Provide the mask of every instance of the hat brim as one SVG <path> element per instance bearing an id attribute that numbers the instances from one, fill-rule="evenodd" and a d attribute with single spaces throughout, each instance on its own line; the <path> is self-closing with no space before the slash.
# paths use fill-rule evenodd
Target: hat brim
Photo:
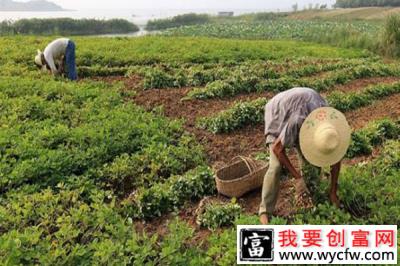
<path id="1" fill-rule="evenodd" d="M 312 164 L 319 167 L 324 167 L 333 165 L 339 162 L 346 154 L 351 142 L 351 129 L 343 113 L 331 107 L 324 107 L 314 110 L 305 120 L 300 131 L 300 148 L 306 160 Z M 338 134 L 339 144 L 333 151 L 328 154 L 319 151 L 315 146 L 314 138 L 315 132 L 322 123 L 328 123 L 335 128 Z"/>

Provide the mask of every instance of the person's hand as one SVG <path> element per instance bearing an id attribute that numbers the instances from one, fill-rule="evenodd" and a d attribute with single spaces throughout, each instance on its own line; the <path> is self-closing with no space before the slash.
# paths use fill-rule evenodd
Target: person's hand
<path id="1" fill-rule="evenodd" d="M 269 221 L 267 214 L 263 213 L 265 214 L 261 214 L 260 217 L 260 223 L 263 225 L 268 225 Z"/>

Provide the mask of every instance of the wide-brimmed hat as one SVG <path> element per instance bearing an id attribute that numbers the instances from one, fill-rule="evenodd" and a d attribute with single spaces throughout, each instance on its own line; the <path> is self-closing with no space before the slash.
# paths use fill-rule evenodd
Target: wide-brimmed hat
<path id="1" fill-rule="evenodd" d="M 346 154 L 350 144 L 351 138 L 351 129 L 343 113 L 331 107 L 323 107 L 315 110 L 305 119 L 300 131 L 300 148 L 306 160 L 312 164 L 319 167 L 331 166 L 339 162 Z"/>
<path id="2" fill-rule="evenodd" d="M 45 64 L 42 59 L 43 57 L 43 53 L 39 50 L 37 50 L 37 55 L 35 56 L 35 60 L 34 60 L 36 65 L 41 66 L 43 66 Z"/>

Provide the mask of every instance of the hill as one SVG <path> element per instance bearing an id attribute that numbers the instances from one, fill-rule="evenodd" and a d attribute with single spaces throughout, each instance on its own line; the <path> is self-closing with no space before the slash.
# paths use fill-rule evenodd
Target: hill
<path id="1" fill-rule="evenodd" d="M 54 3 L 44 0 L 34 0 L 27 2 L 17 2 L 10 0 L 0 0 L 0 11 L 66 11 L 62 7 Z"/>
<path id="2" fill-rule="evenodd" d="M 288 18 L 293 19 L 299 19 L 310 20 L 314 19 L 333 20 L 382 20 L 388 15 L 395 13 L 400 13 L 400 8 L 382 7 L 366 7 L 364 8 L 347 8 L 343 9 L 321 10 L 310 10 L 295 12 L 289 14 Z"/>

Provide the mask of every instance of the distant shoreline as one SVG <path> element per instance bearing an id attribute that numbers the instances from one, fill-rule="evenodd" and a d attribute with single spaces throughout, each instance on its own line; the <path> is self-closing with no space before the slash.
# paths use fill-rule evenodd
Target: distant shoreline
<path id="1" fill-rule="evenodd" d="M 56 12 L 75 12 L 79 10 L 64 9 L 60 10 L 1 10 L 0 8 L 0 12 L 39 12 L 37 13 L 44 12 L 53 12 L 51 13 Z"/>

